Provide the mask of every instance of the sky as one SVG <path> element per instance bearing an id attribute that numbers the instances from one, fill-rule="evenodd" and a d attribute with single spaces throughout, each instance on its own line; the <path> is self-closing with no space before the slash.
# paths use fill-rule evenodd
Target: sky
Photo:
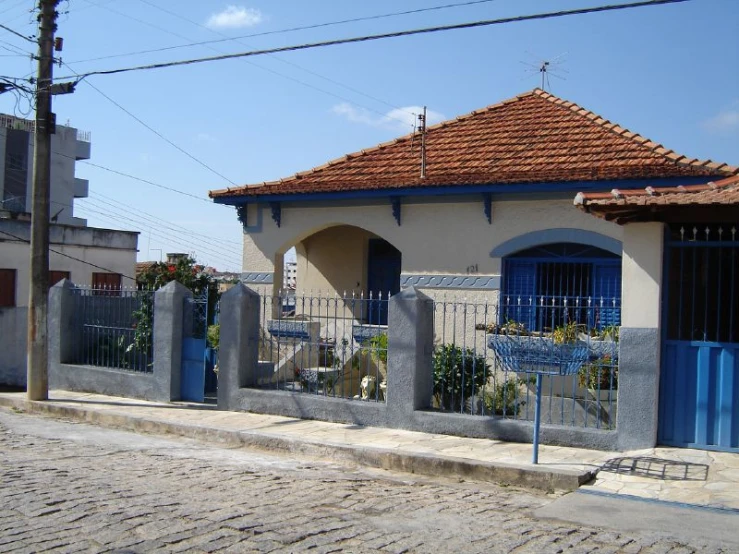
<path id="1" fill-rule="evenodd" d="M 115 75 L 89 77 L 80 83 L 73 94 L 53 97 L 57 121 L 91 133 L 91 160 L 77 163 L 76 176 L 90 181 L 90 197 L 75 202 L 75 214 L 97 227 L 140 231 L 138 260 L 158 260 L 170 252 L 186 252 L 221 271 L 240 271 L 242 231 L 233 208 L 213 204 L 207 197 L 208 190 L 278 179 L 411 132 L 415 114 L 427 105 L 430 124 L 482 108 L 542 85 L 538 65 L 550 60 L 549 91 L 685 155 L 739 165 L 739 0 L 691 0 L 681 3 L 460 30 Z M 57 78 L 79 73 L 372 34 L 624 2 L 620 0 L 375 0 L 368 2 L 341 0 L 62 0 L 57 35 L 63 37 L 62 66 L 54 69 Z M 35 74 L 34 44 L 0 28 L 0 76 L 25 77 Z M 35 35 L 34 0 L 0 0 L 0 23 L 24 35 Z M 0 112 L 33 118 L 27 103 L 7 93 L 0 95 Z M 320 24 L 461 3 L 466 5 L 333 25 Z M 285 31 L 319 24 L 313 29 Z"/>

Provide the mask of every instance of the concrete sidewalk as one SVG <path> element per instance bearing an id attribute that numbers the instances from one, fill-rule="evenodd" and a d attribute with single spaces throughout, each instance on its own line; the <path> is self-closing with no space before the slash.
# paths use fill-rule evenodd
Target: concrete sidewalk
<path id="1" fill-rule="evenodd" d="M 623 453 L 597 451 L 564 447 L 540 446 L 539 465 L 531 465 L 532 445 L 324 422 L 238 412 L 218 411 L 214 405 L 179 403 L 166 404 L 83 393 L 52 391 L 47 402 L 28 402 L 25 393 L 0 393 L 0 405 L 28 412 L 68 418 L 114 428 L 160 434 L 172 434 L 210 442 L 340 460 L 372 467 L 429 475 L 453 476 L 547 490 L 574 490 L 588 483 L 587 489 L 600 493 L 682 503 L 739 512 L 739 454 L 720 453 L 686 449 L 654 449 Z"/>

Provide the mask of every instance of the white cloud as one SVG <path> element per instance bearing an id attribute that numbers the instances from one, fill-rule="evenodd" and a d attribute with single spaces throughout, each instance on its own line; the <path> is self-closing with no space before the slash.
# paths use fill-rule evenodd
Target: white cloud
<path id="1" fill-rule="evenodd" d="M 250 27 L 258 24 L 263 21 L 264 17 L 258 9 L 252 8 L 248 8 L 241 6 L 229 5 L 224 10 L 210 15 L 206 23 L 209 28 L 220 29 L 232 29 Z"/>
<path id="2" fill-rule="evenodd" d="M 414 126 L 418 121 L 418 114 L 423 113 L 423 108 L 419 106 L 409 106 L 393 109 L 383 115 L 375 114 L 369 110 L 346 103 L 341 103 L 336 105 L 332 108 L 332 112 L 345 118 L 350 122 L 363 124 L 375 127 L 379 127 L 388 128 L 405 132 L 411 132 Z M 439 112 L 427 109 L 427 125 L 432 125 L 448 118 Z"/>
<path id="3" fill-rule="evenodd" d="M 203 132 L 196 134 L 196 140 L 202 142 L 216 142 L 216 138 L 209 134 L 204 132 Z"/>
<path id="4" fill-rule="evenodd" d="M 731 108 L 722 111 L 713 117 L 708 119 L 703 122 L 703 127 L 708 130 L 717 132 L 728 131 L 739 129 L 739 99 L 733 103 Z"/>

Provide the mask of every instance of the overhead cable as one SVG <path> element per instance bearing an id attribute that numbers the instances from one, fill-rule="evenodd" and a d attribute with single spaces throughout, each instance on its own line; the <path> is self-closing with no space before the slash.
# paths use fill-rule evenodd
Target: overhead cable
<path id="1" fill-rule="evenodd" d="M 340 39 L 250 51 L 206 57 L 104 70 L 92 71 L 73 76 L 58 77 L 62 79 L 84 78 L 97 75 L 110 75 L 138 71 L 158 69 L 254 56 L 284 52 L 297 51 L 343 44 L 358 43 L 391 38 L 481 27 L 518 22 L 613 11 L 643 7 L 686 2 L 691 0 L 647 0 L 624 4 L 606 5 L 593 7 L 534 14 L 432 27 Z"/>

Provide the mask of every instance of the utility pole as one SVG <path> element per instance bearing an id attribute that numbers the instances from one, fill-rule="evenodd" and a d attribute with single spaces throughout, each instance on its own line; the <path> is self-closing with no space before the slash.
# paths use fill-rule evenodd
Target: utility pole
<path id="1" fill-rule="evenodd" d="M 48 315 L 50 186 L 51 152 L 51 136 L 55 131 L 55 119 L 51 109 L 53 69 L 54 34 L 56 29 L 56 7 L 60 0 L 39 0 L 38 69 L 36 87 L 36 114 L 34 140 L 34 155 L 30 260 L 31 274 L 28 319 L 27 354 L 27 394 L 29 400 L 48 400 L 48 338 L 47 319 Z"/>

